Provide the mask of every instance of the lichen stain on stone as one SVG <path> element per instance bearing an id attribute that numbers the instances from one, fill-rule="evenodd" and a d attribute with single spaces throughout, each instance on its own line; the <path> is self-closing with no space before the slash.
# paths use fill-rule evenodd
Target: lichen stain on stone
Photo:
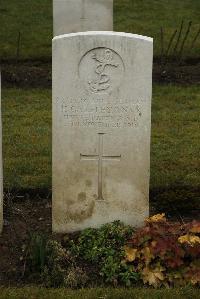
<path id="1" fill-rule="evenodd" d="M 87 219 L 92 217 L 95 205 L 95 201 L 91 201 L 90 203 L 84 203 L 84 206 L 78 203 L 82 202 L 82 203 L 86 201 L 87 197 L 86 193 L 84 192 L 80 192 L 82 193 L 79 193 L 77 198 L 78 200 L 77 204 L 73 206 L 71 206 L 69 210 L 68 209 L 66 217 L 68 220 L 66 221 L 73 221 L 76 223 L 80 223 L 86 220 Z"/>
<path id="2" fill-rule="evenodd" d="M 86 199 L 86 193 L 84 192 L 82 192 L 78 194 L 78 201 L 85 201 Z"/>

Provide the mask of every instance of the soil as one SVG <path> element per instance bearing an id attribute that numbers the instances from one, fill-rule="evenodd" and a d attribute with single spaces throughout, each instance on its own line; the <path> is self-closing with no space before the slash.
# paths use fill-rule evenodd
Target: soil
<path id="1" fill-rule="evenodd" d="M 51 63 L 37 62 L 33 62 L 27 61 L 29 62 L 17 63 L 8 63 L 6 62 L 1 65 L 2 71 L 2 86 L 5 87 L 12 88 L 10 87 L 27 88 L 50 88 L 51 86 Z"/>
<path id="2" fill-rule="evenodd" d="M 12 62 L 2 61 L 2 86 L 5 87 L 33 88 L 39 87 L 42 88 L 50 88 L 52 83 L 51 82 L 51 63 L 47 61 L 48 62 L 38 61 L 32 61 Z M 166 84 L 170 83 L 186 85 L 195 84 L 200 84 L 200 60 L 187 61 L 180 63 L 174 61 L 162 63 L 158 60 L 155 59 L 153 69 L 153 82 L 156 83 Z"/>
<path id="3" fill-rule="evenodd" d="M 28 282 L 25 276 L 26 262 L 23 257 L 25 256 L 24 250 L 25 246 L 29 243 L 30 237 L 35 233 L 43 233 L 47 236 L 51 234 L 51 202 L 47 199 L 28 200 L 23 198 L 12 199 L 8 198 L 5 205 L 4 210 L 4 227 L 2 235 L 0 237 L 0 285 L 8 286 L 12 285 L 15 286 L 21 285 Z"/>
<path id="4" fill-rule="evenodd" d="M 185 85 L 183 86 L 194 84 L 198 85 L 200 82 L 200 61 L 198 61 L 193 64 L 189 63 L 189 64 L 185 62 L 185 63 L 180 64 L 175 62 L 170 63 L 162 64 L 159 62 L 154 62 L 153 71 L 153 83 L 170 84 L 168 83 L 172 84 Z"/>

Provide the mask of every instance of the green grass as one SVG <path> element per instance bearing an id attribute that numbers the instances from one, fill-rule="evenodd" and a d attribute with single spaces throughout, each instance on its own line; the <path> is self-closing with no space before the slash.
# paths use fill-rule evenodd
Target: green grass
<path id="1" fill-rule="evenodd" d="M 51 57 L 51 52 L 52 26 L 52 0 L 5 0 L 1 0 L 0 3 L 0 57 L 4 59 L 16 58 L 18 34 L 19 32 L 21 33 L 20 52 L 19 57 L 23 59 L 40 59 L 41 57 L 44 59 Z"/>
<path id="2" fill-rule="evenodd" d="M 169 188 L 173 186 L 190 186 L 197 187 L 199 183 L 200 172 L 199 155 L 200 150 L 199 135 L 200 92 L 200 88 L 196 86 L 186 87 L 168 86 L 155 86 L 152 107 L 152 136 L 151 159 L 151 188 L 163 188 L 161 187 Z"/>
<path id="3" fill-rule="evenodd" d="M 191 43 L 200 26 L 200 0 L 114 0 L 114 30 L 121 31 L 130 32 L 154 37 L 154 52 L 155 56 L 160 55 L 160 28 L 163 27 L 164 31 L 164 45 L 165 49 L 174 30 L 180 26 L 182 19 L 184 20 L 184 33 L 185 33 L 188 21 L 192 20 L 193 23 L 184 52 L 184 56 L 195 57 L 200 57 L 200 35 L 195 47 L 191 50 Z M 21 32 L 20 55 L 20 59 L 51 59 L 52 18 L 52 0 L 0 0 L 0 57 L 4 59 L 11 59 L 16 58 L 18 33 Z"/>
<path id="4" fill-rule="evenodd" d="M 129 299 L 189 299 L 191 298 L 196 299 L 200 297 L 200 292 L 198 289 L 190 288 L 166 289 L 159 290 L 139 288 L 133 289 L 113 289 L 109 288 L 101 289 L 86 289 L 78 290 L 74 291 L 65 289 L 56 289 L 58 290 L 39 288 L 11 288 L 5 289 L 1 288 L 0 291 L 0 298 L 3 299 L 38 299 L 42 298 L 53 299 L 122 299 L 126 298 Z"/>
<path id="5" fill-rule="evenodd" d="M 182 195 L 184 198 L 184 187 L 189 186 L 190 189 L 198 188 L 199 182 L 199 154 L 200 150 L 199 135 L 200 91 L 200 86 L 183 87 L 179 87 L 171 85 L 165 86 L 156 85 L 153 92 L 152 119 L 151 169 L 151 190 L 162 188 L 172 189 L 176 187 L 182 188 Z M 2 99 L 3 123 L 3 142 L 4 164 L 4 185 L 6 189 L 51 189 L 51 91 L 38 89 L 31 90 L 11 89 L 3 90 Z"/>
<path id="6" fill-rule="evenodd" d="M 160 28 L 162 27 L 164 31 L 164 48 L 166 51 L 171 35 L 173 34 L 174 30 L 180 27 L 182 20 L 184 20 L 184 35 L 187 30 L 188 22 L 192 20 L 192 28 L 187 40 L 184 52 L 184 56 L 196 57 L 200 55 L 200 35 L 198 41 L 192 50 L 190 46 L 195 34 L 198 30 L 200 26 L 200 0 L 116 0 L 115 2 L 114 19 L 114 26 L 116 31 L 122 31 L 146 35 L 154 38 L 154 55 L 156 56 L 160 55 L 161 50 L 160 35 Z"/>
<path id="7" fill-rule="evenodd" d="M 4 185 L 6 189 L 21 189 L 26 188 L 30 189 L 35 188 L 51 188 L 51 96 L 49 90 L 29 90 L 11 89 L 3 92 L 2 106 L 3 112 L 3 142 L 4 164 Z"/>

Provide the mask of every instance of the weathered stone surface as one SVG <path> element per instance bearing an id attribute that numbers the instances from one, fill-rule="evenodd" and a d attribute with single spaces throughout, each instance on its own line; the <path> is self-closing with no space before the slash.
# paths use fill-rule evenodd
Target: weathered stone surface
<path id="1" fill-rule="evenodd" d="M 3 171 L 2 154 L 2 129 L 1 112 L 1 71 L 0 74 L 0 233 L 1 233 L 3 226 Z"/>
<path id="2" fill-rule="evenodd" d="M 113 31 L 113 0 L 53 0 L 53 10 L 54 36 L 68 33 L 88 31 Z"/>
<path id="3" fill-rule="evenodd" d="M 86 32 L 88 33 L 71 34 L 55 37 L 53 41 L 53 231 L 58 232 L 70 232 L 83 229 L 87 227 L 97 227 L 105 223 L 119 219 L 125 223 L 137 226 L 141 225 L 149 210 L 148 196 L 149 188 L 151 105 L 153 43 L 151 38 L 131 34 L 108 32 Z"/>

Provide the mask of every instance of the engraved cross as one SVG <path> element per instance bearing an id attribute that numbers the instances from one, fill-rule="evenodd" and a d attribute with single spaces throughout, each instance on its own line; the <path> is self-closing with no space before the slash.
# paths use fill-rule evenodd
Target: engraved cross
<path id="1" fill-rule="evenodd" d="M 94 155 L 84 155 L 80 154 L 80 159 L 83 160 L 98 161 L 98 196 L 97 200 L 104 200 L 103 196 L 102 185 L 102 175 L 103 161 L 110 161 L 108 160 L 116 161 L 120 161 L 121 157 L 121 155 L 117 156 L 109 156 L 103 155 L 103 135 L 106 133 L 98 133 L 99 137 L 98 144 L 98 154 Z"/>

